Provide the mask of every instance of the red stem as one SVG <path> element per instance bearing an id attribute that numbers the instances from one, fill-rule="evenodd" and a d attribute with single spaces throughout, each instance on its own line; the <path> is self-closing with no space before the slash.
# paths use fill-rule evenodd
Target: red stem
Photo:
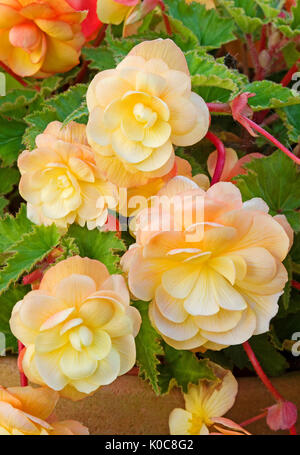
<path id="1" fill-rule="evenodd" d="M 173 34 L 171 26 L 169 20 L 168 16 L 164 13 L 165 11 L 165 5 L 163 1 L 164 0 L 158 0 L 158 3 L 162 11 L 163 18 L 167 33 L 167 34 L 171 36 Z"/>
<path id="2" fill-rule="evenodd" d="M 229 104 L 225 103 L 207 103 L 207 106 L 210 112 L 231 113 L 231 109 Z"/>
<path id="3" fill-rule="evenodd" d="M 267 32 L 268 24 L 265 24 L 262 28 L 261 38 L 260 41 L 259 50 L 261 53 L 261 51 L 266 49 L 267 41 Z"/>
<path id="4" fill-rule="evenodd" d="M 298 62 L 300 62 L 300 58 L 290 69 L 284 77 L 281 82 L 282 86 L 287 87 L 291 81 L 292 79 L 293 74 L 297 71 L 298 67 Z"/>
<path id="5" fill-rule="evenodd" d="M 266 417 L 267 415 L 267 411 L 263 412 L 263 413 L 249 419 L 239 424 L 242 426 L 242 427 L 250 425 L 252 423 L 262 419 Z"/>
<path id="6" fill-rule="evenodd" d="M 243 342 L 243 347 L 251 363 L 257 374 L 263 383 L 275 399 L 277 401 L 284 401 L 284 398 L 282 396 L 273 385 L 263 370 L 256 356 L 249 343 L 250 342 L 245 342 L 244 344 Z"/>
<path id="7" fill-rule="evenodd" d="M 28 386 L 28 380 L 26 376 L 23 371 L 20 371 L 20 382 L 22 387 L 24 387 Z M 19 340 L 18 343 L 18 351 L 20 356 L 21 351 L 23 350 L 24 346 Z"/>
<path id="8" fill-rule="evenodd" d="M 218 156 L 217 157 L 217 161 L 213 177 L 211 182 L 211 186 L 220 181 L 223 171 L 225 163 L 226 155 L 226 153 L 224 145 L 222 141 L 216 136 L 212 133 L 208 132 L 206 136 L 207 139 L 214 144 L 214 145 L 217 149 Z"/>
<path id="9" fill-rule="evenodd" d="M 94 42 L 93 46 L 96 47 L 98 47 L 101 43 L 105 37 L 106 31 L 108 26 L 107 24 L 103 24 L 97 37 Z"/>
<path id="10" fill-rule="evenodd" d="M 291 284 L 293 285 L 291 286 L 298 290 L 300 291 L 300 283 L 296 281 L 293 280 Z"/>
<path id="11" fill-rule="evenodd" d="M 1 67 L 10 75 L 18 82 L 25 87 L 29 86 L 28 85 L 27 82 L 22 79 L 21 77 L 16 74 L 6 65 L 2 62 L 0 60 L 0 67 Z"/>
<path id="12" fill-rule="evenodd" d="M 297 164 L 300 165 L 300 158 L 299 158 L 291 152 L 282 144 L 275 138 L 269 133 L 260 126 L 258 125 L 253 121 L 245 116 L 242 116 L 243 118 L 253 129 L 261 134 L 278 148 L 282 151 Z"/>
<path id="13" fill-rule="evenodd" d="M 297 435 L 297 431 L 295 425 L 293 425 L 289 430 L 290 435 Z"/>

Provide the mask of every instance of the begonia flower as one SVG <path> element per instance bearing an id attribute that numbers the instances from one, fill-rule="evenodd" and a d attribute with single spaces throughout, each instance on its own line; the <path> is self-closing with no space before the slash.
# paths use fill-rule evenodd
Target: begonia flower
<path id="1" fill-rule="evenodd" d="M 189 384 L 188 391 L 184 396 L 185 404 L 185 409 L 177 408 L 171 412 L 169 419 L 170 435 L 197 435 L 220 434 L 250 434 L 242 428 L 242 427 L 230 420 L 221 417 L 231 409 L 234 404 L 238 389 L 238 384 L 231 372 L 218 368 L 219 382 L 200 380 L 198 384 Z"/>
<path id="2" fill-rule="evenodd" d="M 278 312 L 278 300 L 288 279 L 286 270 L 282 263 L 290 248 L 290 232 L 286 232 L 285 225 L 271 216 L 267 204 L 259 197 L 243 203 L 240 190 L 230 182 L 219 182 L 205 192 L 193 181 L 184 177 L 174 177 L 159 193 L 159 197 L 153 206 L 140 212 L 136 221 L 136 241 L 122 258 L 123 269 L 128 275 L 129 289 L 136 298 L 151 302 L 149 308 L 149 314 L 153 325 L 168 344 L 178 349 L 211 349 L 218 350 L 230 345 L 238 345 L 257 335 L 268 331 L 270 321 Z"/>
<path id="3" fill-rule="evenodd" d="M 34 383 L 47 386 L 74 400 L 80 399 L 94 392 L 101 386 L 110 384 L 119 376 L 130 370 L 135 365 L 136 355 L 134 336 L 138 333 L 141 320 L 138 311 L 130 305 L 129 295 L 124 278 L 120 275 L 110 275 L 105 265 L 96 260 L 76 256 L 60 262 L 46 272 L 38 290 L 31 291 L 14 307 L 10 322 L 12 332 L 22 343 L 26 349 L 22 362 L 24 374 Z"/>
<path id="4" fill-rule="evenodd" d="M 136 5 L 141 1 L 139 0 L 98 0 L 98 4 L 97 9 L 98 16 L 101 22 L 105 24 L 111 24 L 118 25 L 122 23 L 125 19 L 131 12 Z"/>
<path id="5" fill-rule="evenodd" d="M 208 109 L 203 99 L 195 93 L 191 92 L 191 79 L 184 54 L 171 39 L 159 39 L 144 42 L 134 47 L 125 59 L 114 69 L 101 72 L 94 78 L 87 91 L 87 102 L 90 115 L 87 127 L 88 142 L 97 155 L 97 163 L 109 180 L 121 187 L 133 187 L 145 185 L 155 178 L 165 176 L 173 169 L 175 157 L 173 145 L 186 146 L 195 144 L 205 136 L 209 127 L 210 117 Z"/>
<path id="6" fill-rule="evenodd" d="M 55 421 L 51 418 L 51 424 L 47 421 L 53 412 L 59 397 L 58 393 L 45 387 L 34 388 L 29 386 L 25 387 L 11 387 L 6 389 L 0 386 L 0 435 L 89 435 L 88 429 L 78 422 L 73 420 Z"/>
<path id="7" fill-rule="evenodd" d="M 72 122 L 62 128 L 62 123 L 54 121 L 50 123 L 42 134 L 36 138 L 36 149 L 32 151 L 23 151 L 18 160 L 18 165 L 22 176 L 19 187 L 20 193 L 27 202 L 27 215 L 33 223 L 48 225 L 55 223 L 62 229 L 75 222 L 82 226 L 86 224 L 89 229 L 102 226 L 107 222 L 108 208 L 114 208 L 117 202 L 116 187 L 103 179 L 96 165 L 95 156 L 88 144 L 85 133 L 86 126 Z"/>
<path id="8" fill-rule="evenodd" d="M 77 11 L 64 0 L 13 0 L 0 0 L 0 59 L 16 74 L 23 77 L 27 76 L 44 77 L 57 73 L 68 71 L 79 63 L 80 51 L 86 39 L 81 31 L 81 22 L 85 19 L 86 11 Z"/>

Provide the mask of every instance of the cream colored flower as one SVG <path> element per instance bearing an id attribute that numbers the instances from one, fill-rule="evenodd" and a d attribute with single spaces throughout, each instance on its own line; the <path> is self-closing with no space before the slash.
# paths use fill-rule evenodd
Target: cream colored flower
<path id="1" fill-rule="evenodd" d="M 219 382 L 210 382 L 205 380 L 199 381 L 198 385 L 190 384 L 188 389 L 188 393 L 184 394 L 185 404 L 185 409 L 177 408 L 171 412 L 169 419 L 170 435 L 207 435 L 210 433 L 218 431 L 222 434 L 249 434 L 241 427 L 230 420 L 221 417 L 231 409 L 234 404 L 238 389 L 238 384 L 231 372 L 218 368 Z M 222 428 L 226 426 L 229 430 Z M 222 424 L 222 427 L 215 424 Z"/>
<path id="2" fill-rule="evenodd" d="M 30 151 L 23 151 L 18 160 L 18 165 L 22 175 L 19 186 L 20 194 L 28 202 L 27 211 L 29 219 L 35 223 L 48 225 L 54 223 L 63 229 L 75 222 L 82 226 L 86 224 L 89 229 L 104 225 L 107 219 L 108 209 L 116 207 L 117 195 L 115 186 L 102 178 L 96 165 L 94 154 L 88 145 L 85 134 L 85 126 L 71 121 L 67 126 L 63 127 L 61 123 L 56 121 L 49 124 L 43 133 L 36 138 L 37 149 Z"/>
<path id="3" fill-rule="evenodd" d="M 89 434 L 88 429 L 78 422 L 72 420 L 59 422 L 54 421 L 48 424 L 47 420 L 51 415 L 55 407 L 59 397 L 58 393 L 45 387 L 34 388 L 30 387 L 12 387 L 6 389 L 0 386 L 0 435 L 85 435 Z"/>
<path id="4" fill-rule="evenodd" d="M 134 187 L 147 184 L 151 179 L 162 177 L 170 172 L 174 165 L 175 156 L 172 144 L 180 146 L 194 145 L 205 136 L 209 127 L 210 117 L 206 104 L 201 97 L 191 91 L 191 79 L 184 54 L 170 39 L 164 40 L 145 41 L 134 47 L 126 58 L 113 70 L 107 70 L 96 75 L 87 92 L 87 103 L 90 114 L 87 129 L 87 134 L 89 143 L 97 155 L 98 165 L 110 181 L 121 187 Z"/>
<path id="5" fill-rule="evenodd" d="M 134 338 L 139 331 L 140 321 L 139 311 L 130 306 L 129 294 L 122 275 L 109 275 L 106 267 L 99 261 L 75 256 L 61 262 L 48 270 L 42 279 L 39 290 L 31 291 L 14 307 L 10 323 L 12 332 L 27 347 L 22 364 L 26 376 L 33 382 L 41 385 L 45 384 L 65 396 L 76 400 L 94 392 L 101 386 L 109 384 L 134 366 L 136 357 Z"/>
<path id="6" fill-rule="evenodd" d="M 129 288 L 135 297 L 147 301 L 152 301 L 149 308 L 152 323 L 168 344 L 178 349 L 221 349 L 226 346 L 241 344 L 252 336 L 268 331 L 270 321 L 278 311 L 278 300 L 287 281 L 287 272 L 282 263 L 290 247 L 290 232 L 286 232 L 284 223 L 268 214 L 268 207 L 262 199 L 256 198 L 243 204 L 239 189 L 231 183 L 220 182 L 205 192 L 198 187 L 196 183 L 184 177 L 174 177 L 159 193 L 161 203 L 141 212 L 137 219 L 136 242 L 122 258 L 123 269 L 128 275 Z M 166 210 L 167 201 L 170 209 Z"/>

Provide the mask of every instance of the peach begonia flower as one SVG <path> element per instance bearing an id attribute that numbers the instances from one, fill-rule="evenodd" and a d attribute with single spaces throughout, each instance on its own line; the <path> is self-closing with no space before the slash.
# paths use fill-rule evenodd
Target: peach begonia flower
<path id="1" fill-rule="evenodd" d="M 111 24 L 118 25 L 122 23 L 129 15 L 133 9 L 141 0 L 98 0 L 97 11 L 98 16 L 101 22 L 105 24 Z"/>
<path id="2" fill-rule="evenodd" d="M 134 47 L 125 59 L 114 69 L 101 72 L 92 80 L 87 93 L 87 103 L 90 114 L 87 129 L 88 141 L 97 155 L 97 163 L 109 180 L 121 187 L 134 187 L 147 184 L 152 179 L 166 175 L 173 169 L 175 157 L 173 145 L 184 146 L 195 144 L 205 136 L 209 127 L 210 117 L 206 104 L 201 97 L 191 91 L 191 80 L 185 56 L 171 39 L 158 39 L 144 42 Z"/>
<path id="3" fill-rule="evenodd" d="M 23 77 L 27 76 L 46 77 L 56 73 L 68 71 L 79 63 L 80 51 L 85 41 L 84 36 L 81 31 L 81 24 L 87 12 L 77 11 L 69 5 L 67 1 L 63 0 L 0 0 L 0 59 L 17 74 Z"/>
<path id="4" fill-rule="evenodd" d="M 36 138 L 36 149 L 32 151 L 23 151 L 18 160 L 18 166 L 22 175 L 19 187 L 20 193 L 27 202 L 27 212 L 29 219 L 35 223 L 48 225 L 54 222 L 61 228 L 65 228 L 70 224 L 76 222 L 82 226 L 86 223 L 89 229 L 104 225 L 107 219 L 108 208 L 114 208 L 117 201 L 117 191 L 115 186 L 102 178 L 96 165 L 94 154 L 88 144 L 85 133 L 86 129 L 85 125 L 71 122 L 63 128 L 60 122 L 55 121 L 49 124 L 44 132 Z"/>
<path id="5" fill-rule="evenodd" d="M 238 389 L 238 384 L 231 372 L 220 368 L 219 374 L 223 373 L 219 382 L 212 382 L 205 380 L 199 381 L 198 385 L 191 384 L 189 385 L 187 394 L 184 394 L 185 405 L 185 409 L 177 408 L 172 411 L 169 418 L 170 435 L 201 435 L 216 434 L 216 429 L 218 434 L 250 434 L 242 428 L 242 427 L 230 420 L 221 417 L 231 409 L 234 404 Z M 215 424 L 220 424 L 224 427 L 221 427 Z M 229 430 L 224 428 L 228 426 Z"/>
<path id="6" fill-rule="evenodd" d="M 207 10 L 214 9 L 216 8 L 214 0 L 186 0 L 186 3 L 190 4 L 196 2 L 194 3 L 199 3 L 205 6 Z"/>
<path id="7" fill-rule="evenodd" d="M 226 155 L 224 168 L 221 177 L 220 181 L 230 181 L 238 175 L 242 175 L 248 172 L 244 165 L 251 162 L 253 159 L 262 158 L 265 156 L 259 153 L 251 153 L 239 159 L 237 154 L 235 150 L 231 148 L 225 148 Z M 216 150 L 209 155 L 207 162 L 207 165 L 210 176 L 213 177 L 217 161 L 218 154 Z"/>
<path id="8" fill-rule="evenodd" d="M 122 259 L 123 270 L 127 273 L 130 291 L 137 298 L 151 302 L 149 312 L 152 323 L 168 344 L 178 349 L 221 349 L 229 345 L 241 344 L 252 336 L 268 331 L 270 321 L 278 311 L 278 300 L 287 281 L 287 272 L 282 263 L 288 252 L 290 245 L 289 233 L 285 231 L 284 223 L 267 214 L 269 210 L 263 199 L 255 198 L 243 204 L 239 188 L 228 182 L 217 183 L 205 192 L 194 182 L 184 177 L 174 177 L 159 193 L 160 197 L 151 208 L 143 210 L 137 217 L 136 244 L 132 245 Z"/>
<path id="9" fill-rule="evenodd" d="M 53 411 L 59 398 L 58 393 L 45 387 L 34 388 L 29 386 L 25 387 L 12 387 L 6 389 L 0 386 L 0 435 L 89 435 L 88 429 L 77 421 L 69 420 L 58 422 L 51 420 L 51 424 L 47 422 Z"/>
<path id="10" fill-rule="evenodd" d="M 29 292 L 22 300 L 15 305 L 10 322 L 12 333 L 25 345 L 26 349 L 22 364 L 24 372 L 31 381 L 40 385 L 46 385 L 66 397 L 76 400 L 93 393 L 101 386 L 110 384 L 119 376 L 130 370 L 135 365 L 136 355 L 134 338 L 138 332 L 141 320 L 139 312 L 130 305 L 129 293 L 122 275 L 110 275 L 105 265 L 96 260 L 74 256 L 57 264 L 46 272 L 38 290 Z"/>

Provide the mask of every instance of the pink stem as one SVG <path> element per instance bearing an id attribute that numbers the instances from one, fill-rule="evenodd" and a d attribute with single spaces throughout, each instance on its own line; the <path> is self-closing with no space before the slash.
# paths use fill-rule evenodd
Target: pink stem
<path id="1" fill-rule="evenodd" d="M 0 66 L 10 75 L 18 82 L 25 87 L 29 86 L 28 85 L 27 82 L 22 79 L 21 77 L 16 74 L 6 65 L 2 62 L 0 60 Z"/>
<path id="2" fill-rule="evenodd" d="M 243 342 L 243 347 L 251 363 L 257 374 L 263 383 L 275 399 L 277 401 L 284 401 L 284 399 L 281 395 L 273 385 L 263 370 L 256 356 L 249 343 L 250 342 L 245 342 L 244 344 Z"/>
<path id="3" fill-rule="evenodd" d="M 212 133 L 208 132 L 206 136 L 207 139 L 214 144 L 214 145 L 217 149 L 218 156 L 217 157 L 217 161 L 213 177 L 211 182 L 211 186 L 220 181 L 223 171 L 225 163 L 226 155 L 226 153 L 224 145 L 222 141 L 216 136 Z"/>
<path id="4" fill-rule="evenodd" d="M 256 48 L 251 35 L 247 33 L 246 37 L 248 46 L 252 60 L 253 64 L 255 68 L 255 79 L 258 80 L 262 80 L 264 71 L 260 64 L 259 59 L 258 52 Z"/>
<path id="5" fill-rule="evenodd" d="M 26 376 L 23 371 L 20 371 L 20 382 L 22 387 L 24 387 L 28 386 L 28 380 Z M 19 355 L 25 346 L 19 341 L 18 342 L 18 349 Z"/>
<path id="6" fill-rule="evenodd" d="M 278 148 L 281 150 L 298 165 L 300 164 L 300 159 L 291 152 L 282 144 L 275 138 L 269 133 L 260 126 L 258 125 L 253 121 L 245 116 L 242 116 L 245 121 L 255 130 L 261 134 Z"/>
<path id="7" fill-rule="evenodd" d="M 263 413 L 249 419 L 239 424 L 242 426 L 242 427 L 250 425 L 252 423 L 262 419 L 266 417 L 267 415 L 267 411 L 263 412 Z"/>

